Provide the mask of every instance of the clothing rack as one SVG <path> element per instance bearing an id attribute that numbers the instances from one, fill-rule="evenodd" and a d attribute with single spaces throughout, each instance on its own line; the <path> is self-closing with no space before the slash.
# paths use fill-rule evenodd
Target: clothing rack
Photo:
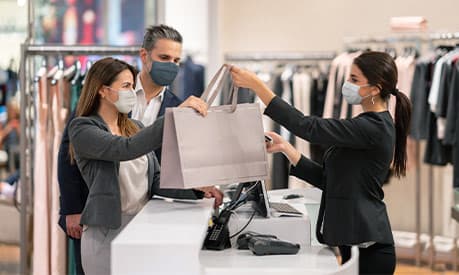
<path id="1" fill-rule="evenodd" d="M 459 32 L 438 32 L 433 33 L 425 33 L 405 34 L 386 36 L 351 37 L 345 39 L 345 45 L 362 44 L 384 44 L 407 43 L 415 43 L 417 49 L 420 50 L 422 45 L 427 43 L 431 45 L 436 41 L 455 40 L 459 40 Z M 416 140 L 416 147 L 417 153 L 416 157 L 415 190 L 415 203 L 416 235 L 416 254 L 415 259 L 417 267 L 421 265 L 422 251 L 420 238 L 421 234 L 421 169 L 420 142 Z M 428 170 L 428 217 L 429 223 L 428 227 L 429 237 L 429 264 L 431 269 L 434 269 L 435 259 L 435 248 L 433 240 L 434 236 L 434 188 L 433 183 L 434 179 L 432 166 L 430 166 Z M 454 271 L 457 267 L 457 255 L 455 255 L 454 264 Z M 455 236 L 454 240 L 455 252 L 457 249 L 457 239 Z"/>
<path id="2" fill-rule="evenodd" d="M 31 249 L 30 242 L 33 240 L 31 227 L 32 223 L 33 201 L 33 168 L 31 164 L 33 159 L 33 132 L 32 132 L 34 120 L 32 115 L 34 106 L 33 96 L 31 86 L 35 66 L 31 57 L 38 56 L 66 56 L 70 55 L 77 56 L 102 55 L 114 55 L 137 56 L 139 53 L 140 46 L 130 46 L 126 47 L 114 46 L 96 46 L 74 45 L 69 46 L 61 45 L 38 45 L 30 44 L 26 41 L 21 47 L 20 72 L 19 70 L 20 86 L 20 157 L 21 200 L 20 231 L 20 274 L 31 274 Z"/>
<path id="3" fill-rule="evenodd" d="M 296 61 L 326 61 L 334 59 L 337 54 L 333 51 L 325 51 L 323 52 L 275 52 L 257 53 L 259 52 L 251 53 L 231 53 L 225 54 L 225 58 L 224 58 L 226 62 L 245 62 L 274 61 L 281 61 L 285 62 Z"/>
<path id="4" fill-rule="evenodd" d="M 459 32 L 436 32 L 434 33 L 416 33 L 385 36 L 384 35 L 380 36 L 355 37 L 348 37 L 344 39 L 344 44 L 380 44 L 389 43 L 406 42 L 427 43 L 440 40 L 444 40 L 459 39 Z"/>

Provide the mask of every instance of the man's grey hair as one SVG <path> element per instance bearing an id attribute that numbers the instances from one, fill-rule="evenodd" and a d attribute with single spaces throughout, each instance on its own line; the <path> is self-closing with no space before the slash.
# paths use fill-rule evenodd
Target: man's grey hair
<path id="1" fill-rule="evenodd" d="M 157 25 L 148 27 L 145 32 L 142 47 L 148 51 L 150 51 L 154 48 L 157 41 L 161 39 L 168 39 L 179 43 L 182 44 L 183 39 L 180 33 L 175 29 L 169 26 L 162 24 L 161 25 Z"/>

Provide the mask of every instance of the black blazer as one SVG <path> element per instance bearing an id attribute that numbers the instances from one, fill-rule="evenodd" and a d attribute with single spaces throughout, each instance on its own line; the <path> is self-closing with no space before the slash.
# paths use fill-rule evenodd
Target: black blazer
<path id="1" fill-rule="evenodd" d="M 76 164 L 72 165 L 70 162 L 69 149 L 69 141 L 68 126 L 75 116 L 73 111 L 67 123 L 62 137 L 58 155 L 58 180 L 60 192 L 60 217 L 58 222 L 62 229 L 66 232 L 65 215 L 79 214 L 83 211 L 89 191 Z M 166 88 L 163 100 L 157 117 L 163 116 L 166 108 L 169 107 L 175 107 L 181 104 L 183 100 L 181 100 Z M 161 148 L 154 150 L 158 160 L 161 161 Z"/>
<path id="2" fill-rule="evenodd" d="M 332 146 L 325 155 L 323 163 L 319 164 L 303 156 L 296 167 L 291 167 L 291 174 L 305 180 L 323 191 L 321 201 L 316 231 L 318 240 L 322 243 L 333 246 L 358 244 L 372 241 L 385 244 L 393 244 L 393 238 L 384 200 L 382 185 L 388 175 L 395 145 L 395 130 L 392 118 L 389 112 L 367 112 L 350 119 L 325 119 L 317 117 L 306 116 L 276 96 L 267 107 L 264 113 L 277 122 L 281 124 L 297 136 L 316 144 L 321 144 Z"/>

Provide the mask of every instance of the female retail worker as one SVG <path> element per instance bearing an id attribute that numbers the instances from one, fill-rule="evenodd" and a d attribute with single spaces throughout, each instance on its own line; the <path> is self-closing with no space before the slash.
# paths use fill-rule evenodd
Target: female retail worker
<path id="1" fill-rule="evenodd" d="M 159 165 L 153 151 L 161 145 L 162 129 L 162 120 L 140 130 L 142 126 L 139 122 L 129 119 L 127 115 L 136 102 L 136 96 L 133 90 L 135 75 L 135 68 L 122 61 L 111 58 L 105 58 L 96 62 L 89 70 L 76 111 L 78 116 L 70 123 L 69 132 L 71 146 L 70 153 L 75 160 L 89 189 L 89 194 L 80 222 L 84 227 L 82 237 L 82 264 L 86 275 L 110 274 L 110 243 L 135 215 L 140 211 L 152 194 L 157 194 L 170 197 L 195 199 L 202 198 L 203 194 L 210 195 L 212 187 L 195 190 L 185 190 L 159 189 Z M 204 115 L 208 107 L 204 102 L 196 98 L 184 102 Z"/>
<path id="2" fill-rule="evenodd" d="M 304 115 L 278 97 L 253 73 L 236 67 L 232 67 L 232 76 L 236 86 L 251 88 L 267 106 L 265 114 L 298 136 L 313 143 L 325 144 L 331 146 L 324 156 L 323 164 L 318 164 L 303 156 L 290 144 L 274 133 L 270 133 L 274 143 L 268 147 L 268 152 L 283 152 L 292 164 L 291 173 L 323 190 L 316 232 L 319 242 L 332 246 L 338 246 L 344 263 L 350 258 L 350 246 L 357 245 L 360 249 L 359 267 L 361 273 L 393 274 L 395 267 L 395 254 L 393 237 L 383 198 L 382 184 L 392 172 L 399 177 L 405 175 L 406 165 L 406 140 L 411 112 L 411 105 L 406 96 L 396 89 L 397 79 L 396 65 L 390 56 L 381 52 L 367 52 L 356 58 L 352 66 L 350 78 L 342 87 L 342 95 L 349 104 L 360 104 L 365 112 L 351 119 L 324 119 Z M 387 110 L 388 100 L 391 95 L 396 97 L 395 123 Z"/>

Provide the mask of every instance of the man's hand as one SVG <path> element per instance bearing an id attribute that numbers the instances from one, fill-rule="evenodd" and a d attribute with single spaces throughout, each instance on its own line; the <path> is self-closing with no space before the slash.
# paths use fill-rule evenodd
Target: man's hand
<path id="1" fill-rule="evenodd" d="M 80 224 L 81 214 L 75 214 L 71 215 L 67 215 L 66 218 L 66 222 L 67 234 L 71 237 L 76 239 L 80 239 L 82 234 L 82 227 Z"/>
<path id="2" fill-rule="evenodd" d="M 207 186 L 209 187 L 204 187 L 196 188 L 196 189 L 201 191 L 204 192 L 204 197 L 207 198 L 215 198 L 214 208 L 216 208 L 220 206 L 222 204 L 223 200 L 223 194 L 219 189 L 214 186 Z"/>

